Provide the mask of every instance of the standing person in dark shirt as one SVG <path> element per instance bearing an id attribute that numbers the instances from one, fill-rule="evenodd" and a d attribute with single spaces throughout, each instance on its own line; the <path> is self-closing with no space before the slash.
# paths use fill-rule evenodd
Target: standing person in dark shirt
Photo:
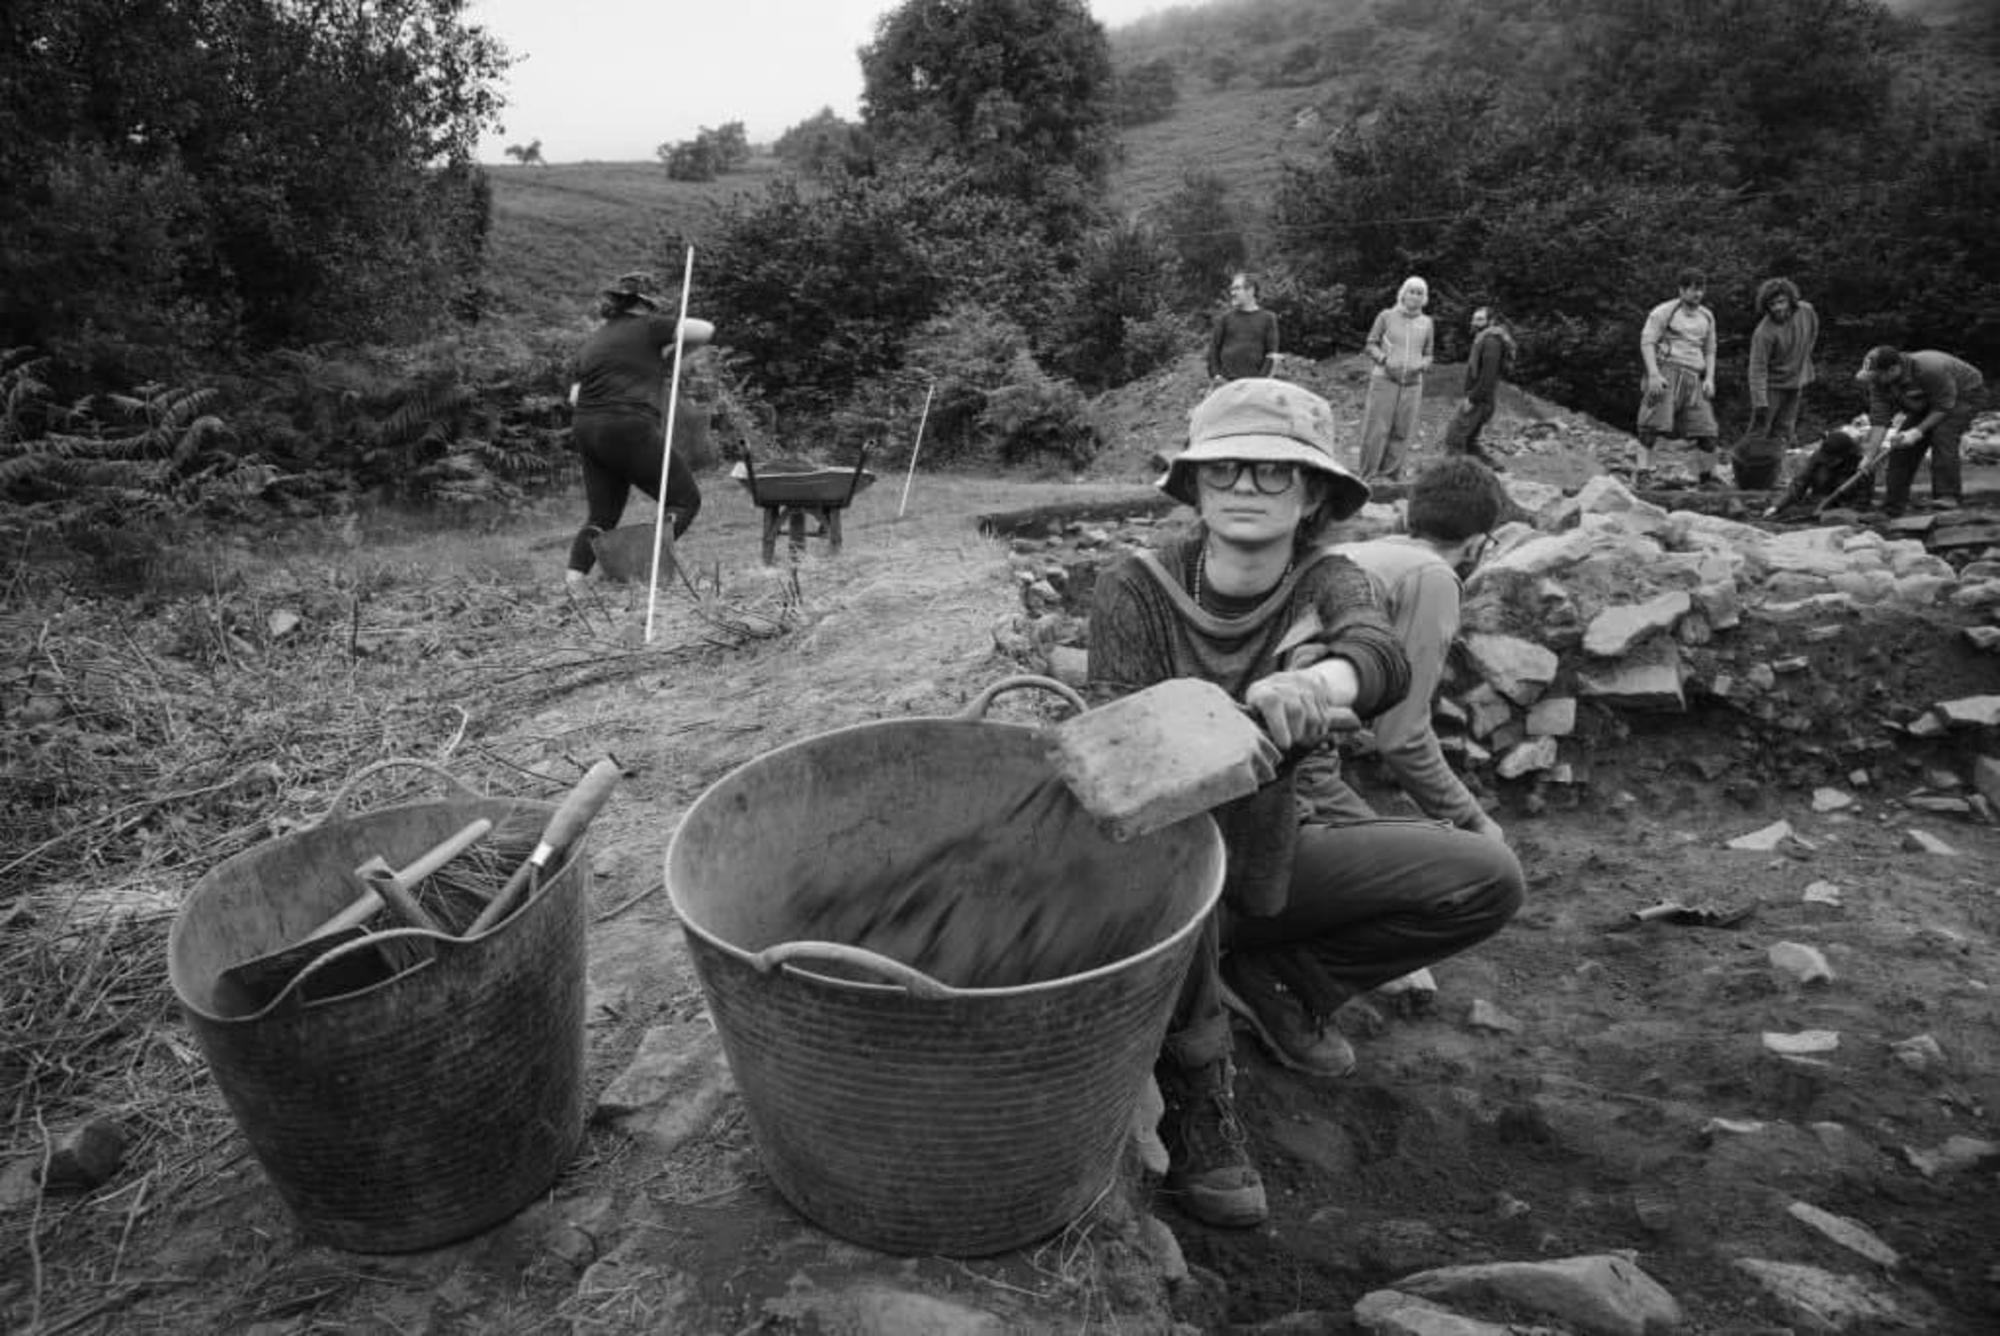
<path id="1" fill-rule="evenodd" d="M 582 460 L 588 516 L 571 545 L 565 580 L 573 587 L 583 583 L 596 563 L 594 538 L 618 525 L 633 487 L 657 501 L 664 464 L 667 473 L 666 516 L 677 539 L 689 528 L 702 503 L 699 486 L 686 462 L 671 454 L 662 424 L 664 385 L 671 368 L 678 321 L 659 312 L 661 301 L 650 293 L 651 275 L 635 271 L 600 291 L 601 324 L 576 355 L 577 379 L 570 392 L 574 413 L 571 439 Z M 714 333 L 709 323 L 690 318 L 679 332 L 684 348 L 705 346 Z"/>
<path id="2" fill-rule="evenodd" d="M 1505 470 L 1482 449 L 1479 436 L 1494 414 L 1497 389 L 1514 350 L 1514 342 L 1494 306 L 1481 306 L 1473 312 L 1470 323 L 1475 335 L 1466 366 L 1464 395 L 1446 434 L 1443 446 L 1444 453 L 1467 455 L 1498 472 Z"/>
<path id="3" fill-rule="evenodd" d="M 1329 1018 L 1348 998 L 1452 955 L 1496 932 L 1516 912 L 1524 889 L 1520 865 L 1500 841 L 1430 822 L 1364 821 L 1338 827 L 1300 822 L 1293 784 L 1298 759 L 1329 737 L 1339 711 L 1378 715 L 1406 693 L 1411 666 L 1359 567 L 1317 545 L 1327 525 L 1356 511 L 1369 490 L 1335 459 L 1331 405 L 1298 385 L 1250 377 L 1214 389 L 1191 414 L 1188 445 L 1170 463 L 1160 488 L 1199 511 L 1195 531 L 1157 552 L 1127 555 L 1108 567 L 1095 586 L 1088 652 L 1089 691 L 1101 701 L 1182 676 L 1214 682 L 1246 705 L 1281 751 L 1276 777 L 1253 794 L 1215 809 L 1228 857 L 1222 903 L 1208 919 L 1154 1071 L 1167 1107 L 1160 1131 L 1171 1161 L 1165 1183 L 1189 1214 L 1211 1225 L 1246 1228 L 1266 1218 L 1265 1192 L 1234 1107 L 1230 1010 L 1243 1017 L 1280 1063 L 1333 1079 L 1351 1072 L 1355 1054 Z"/>
<path id="4" fill-rule="evenodd" d="M 1758 288 L 1756 305 L 1761 317 L 1751 337 L 1747 383 L 1752 409 L 1750 427 L 1732 450 L 1732 469 L 1739 489 L 1764 490 L 1775 484 L 1787 453 L 1796 446 L 1796 428 L 1803 392 L 1817 377 L 1813 360 L 1820 324 L 1815 308 L 1801 298 L 1797 286 L 1787 278 L 1767 278 Z"/>
<path id="5" fill-rule="evenodd" d="M 1229 290 L 1230 308 L 1215 321 L 1208 350 L 1207 367 L 1211 380 L 1271 376 L 1278 351 L 1278 323 L 1275 314 L 1259 306 L 1259 283 L 1245 272 L 1233 275 Z"/>

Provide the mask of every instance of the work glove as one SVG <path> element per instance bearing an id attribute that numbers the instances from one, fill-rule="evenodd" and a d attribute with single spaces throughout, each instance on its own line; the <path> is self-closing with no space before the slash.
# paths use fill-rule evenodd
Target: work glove
<path id="1" fill-rule="evenodd" d="M 1335 699 L 1333 684 L 1324 672 L 1309 668 L 1276 673 L 1259 680 L 1246 691 L 1245 704 L 1259 717 L 1274 743 L 1283 752 L 1316 745 L 1335 732 L 1357 729 L 1360 722 L 1351 709 Z"/>
<path id="2" fill-rule="evenodd" d="M 1894 434 L 1890 441 L 1890 449 L 1906 449 L 1913 448 L 1923 440 L 1923 433 L 1914 429 L 1905 429 Z"/>

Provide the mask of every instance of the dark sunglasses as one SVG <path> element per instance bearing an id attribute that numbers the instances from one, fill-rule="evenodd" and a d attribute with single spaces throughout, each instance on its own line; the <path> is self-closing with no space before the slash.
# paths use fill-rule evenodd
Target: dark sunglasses
<path id="1" fill-rule="evenodd" d="M 1289 462 L 1265 461 L 1221 460 L 1197 464 L 1197 474 L 1202 484 L 1219 491 L 1232 489 L 1247 469 L 1256 492 L 1267 495 L 1281 495 L 1293 487 L 1297 479 L 1297 466 Z"/>

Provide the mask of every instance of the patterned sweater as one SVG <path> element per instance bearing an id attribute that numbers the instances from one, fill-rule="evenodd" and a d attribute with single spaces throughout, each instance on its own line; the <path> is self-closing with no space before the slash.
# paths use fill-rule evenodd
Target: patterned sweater
<path id="1" fill-rule="evenodd" d="M 1360 686 L 1355 712 L 1369 718 L 1401 700 L 1409 687 L 1410 665 L 1363 572 L 1347 559 L 1322 550 L 1307 555 L 1268 595 L 1236 614 L 1217 614 L 1197 605 L 1187 585 L 1201 539 L 1197 535 L 1170 544 L 1155 557 L 1127 556 L 1106 569 L 1095 585 L 1088 652 L 1089 691 L 1095 701 L 1121 696 L 1171 678 L 1192 676 L 1218 684 L 1239 701 L 1258 679 L 1333 656 L 1353 664 Z M 1287 897 L 1298 824 L 1293 783 L 1298 756 L 1286 756 L 1276 779 L 1253 794 L 1215 810 L 1228 855 L 1224 899 L 1240 912 L 1267 915 L 1281 910 Z"/>

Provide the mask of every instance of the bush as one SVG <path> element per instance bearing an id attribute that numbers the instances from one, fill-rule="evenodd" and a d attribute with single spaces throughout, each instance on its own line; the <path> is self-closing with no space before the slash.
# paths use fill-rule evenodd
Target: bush
<path id="1" fill-rule="evenodd" d="M 917 428 L 923 426 L 920 461 L 935 464 L 1017 464 L 1048 455 L 1067 467 L 1080 467 L 1095 456 L 1098 441 L 1085 411 L 1085 398 L 1075 386 L 1051 378 L 1034 359 L 1025 330 L 1004 316 L 978 305 L 962 304 L 923 325 L 911 338 L 907 366 L 863 383 L 834 416 L 839 452 L 848 457 L 869 443 L 871 460 L 904 465 L 917 445 Z"/>

